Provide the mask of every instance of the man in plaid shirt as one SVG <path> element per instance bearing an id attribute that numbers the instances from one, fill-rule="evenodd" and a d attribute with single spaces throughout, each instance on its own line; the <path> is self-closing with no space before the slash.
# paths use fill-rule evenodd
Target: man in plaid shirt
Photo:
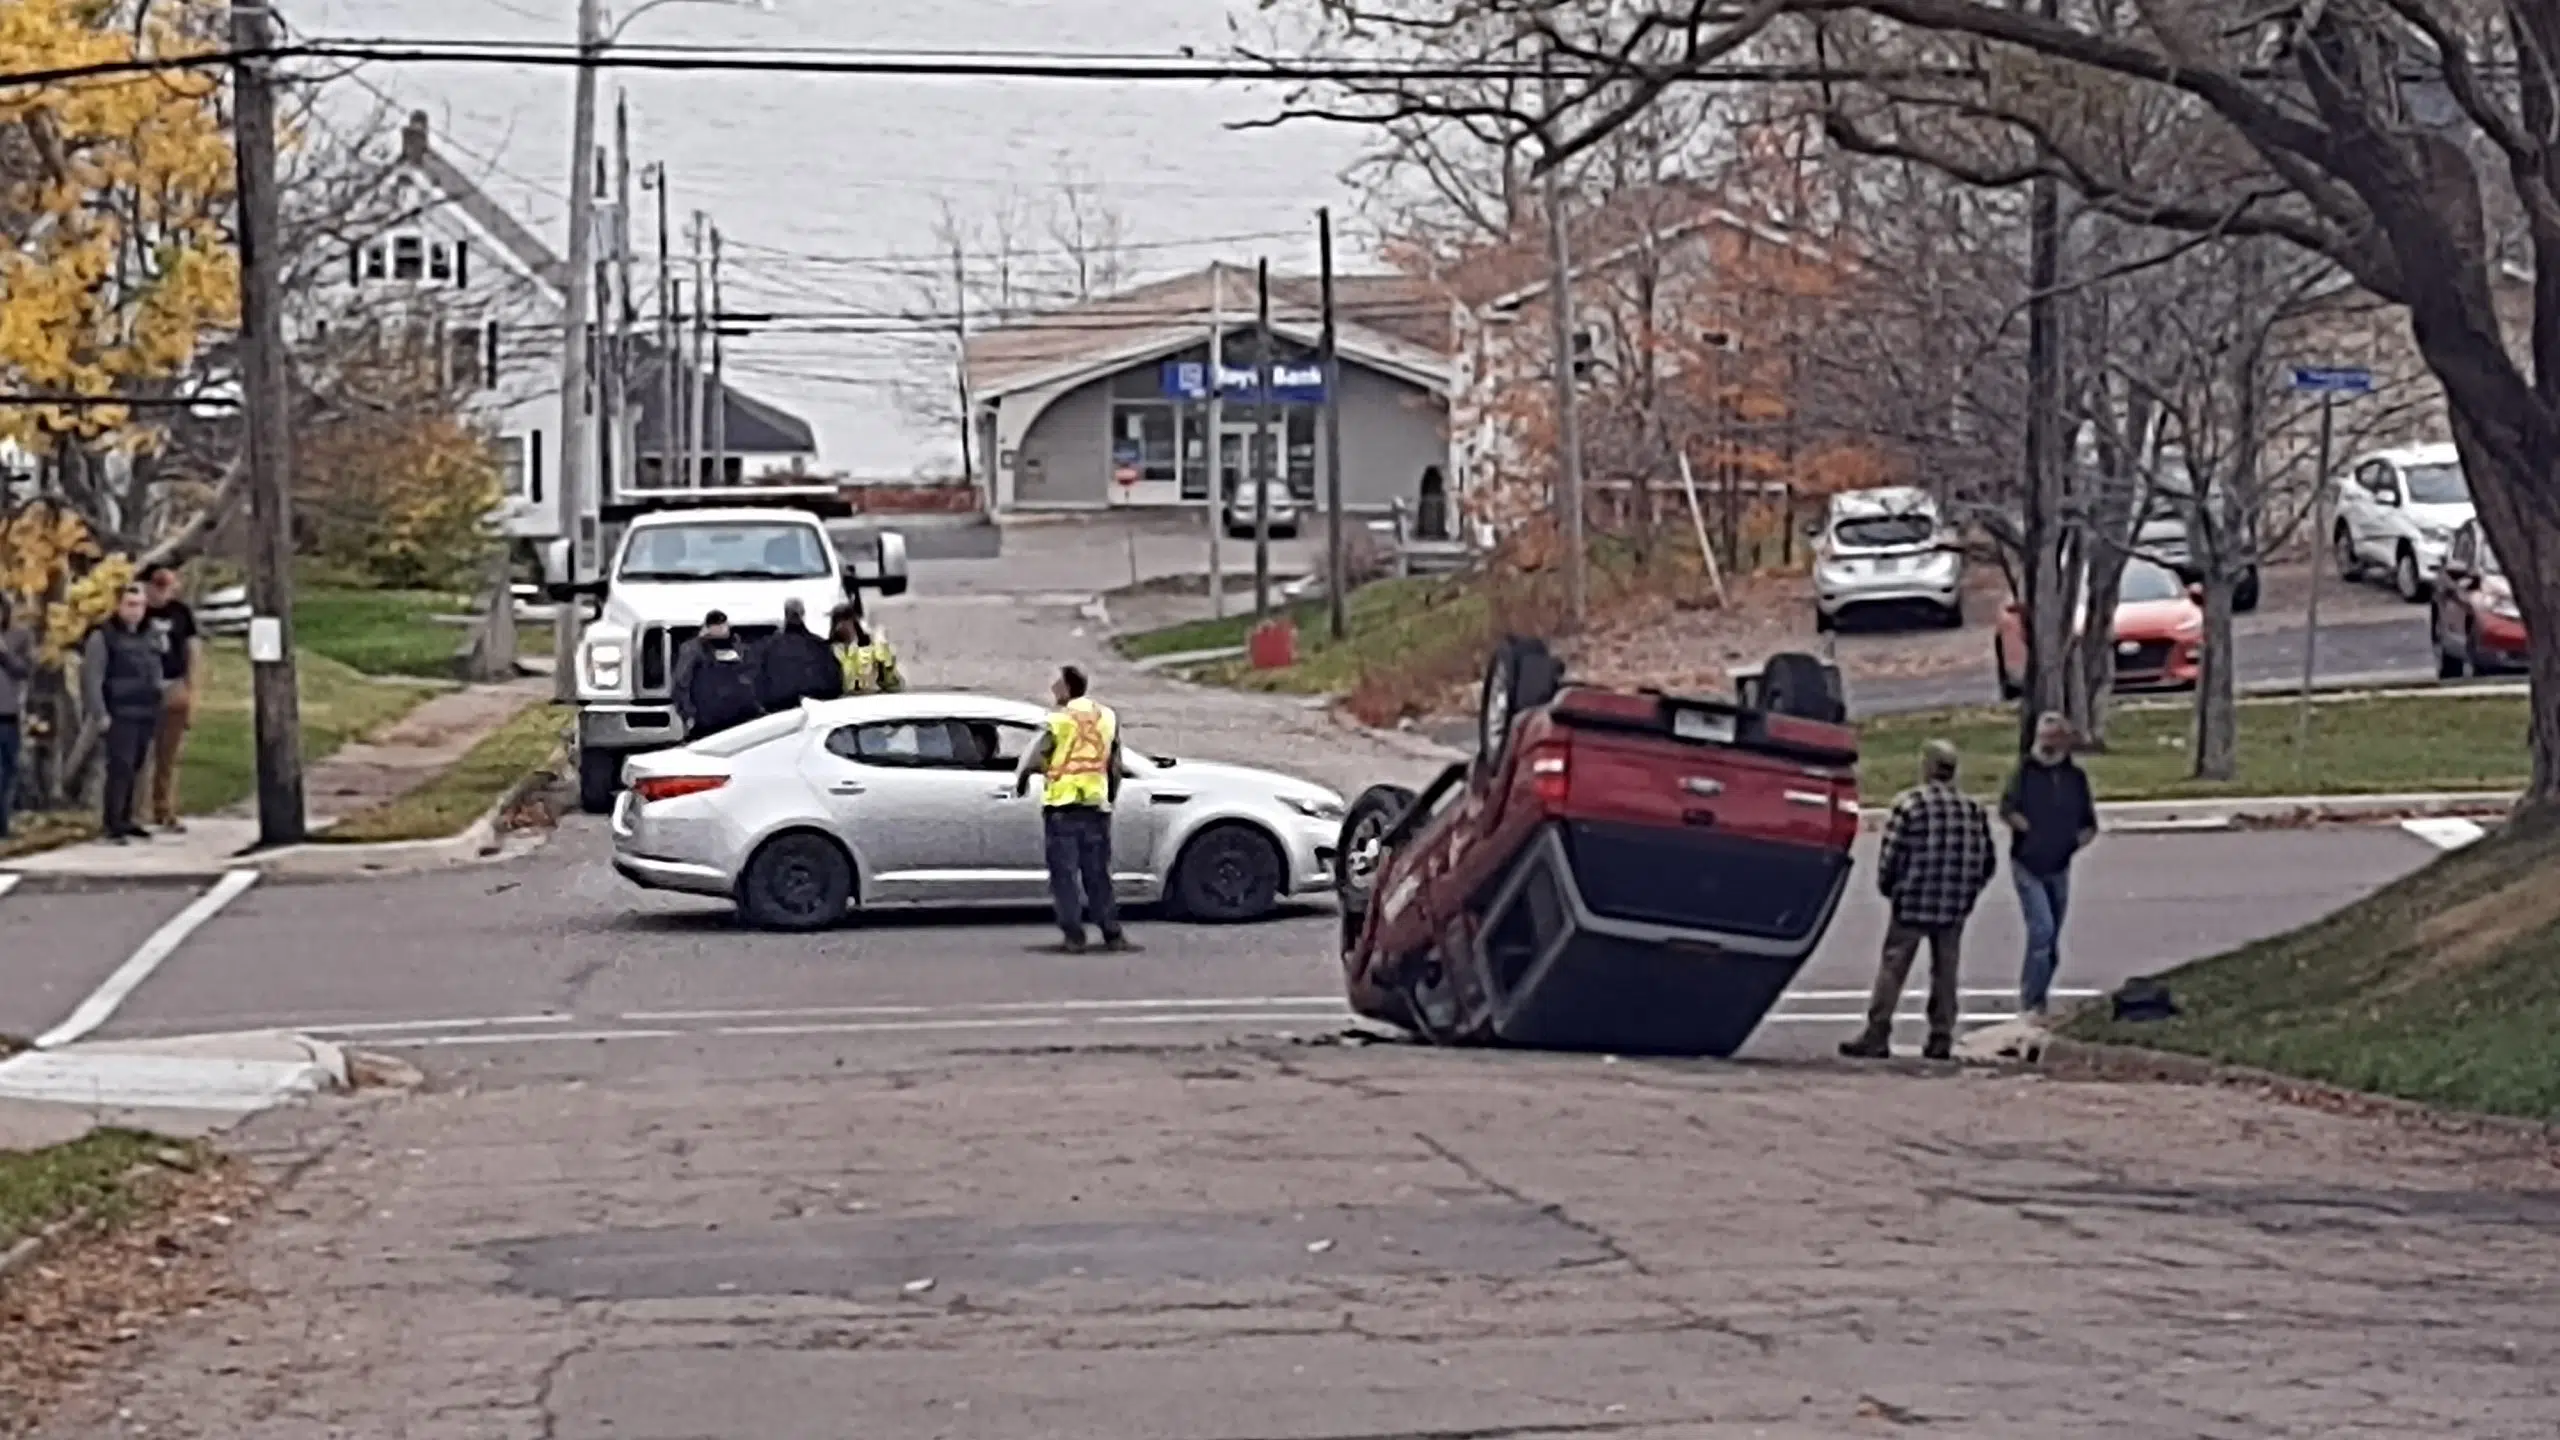
<path id="1" fill-rule="evenodd" d="M 1879 867 L 1879 887 L 1892 911 L 1865 1029 L 1857 1039 L 1841 1044 L 1841 1054 L 1853 1058 L 1887 1058 L 1895 1011 L 1922 941 L 1929 943 L 1932 963 L 1925 1058 L 1951 1059 L 1958 1003 L 1962 931 L 1984 888 L 1996 873 L 1997 858 L 1987 810 L 1956 789 L 1959 755 L 1952 743 L 1932 740 L 1923 750 L 1923 785 L 1898 797 L 1884 829 Z"/>

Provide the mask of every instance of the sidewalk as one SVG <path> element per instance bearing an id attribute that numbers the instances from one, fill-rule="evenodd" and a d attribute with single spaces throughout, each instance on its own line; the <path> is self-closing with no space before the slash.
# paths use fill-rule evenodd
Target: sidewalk
<path id="1" fill-rule="evenodd" d="M 547 679 L 528 677 L 504 684 L 468 686 L 430 698 L 368 741 L 351 742 L 307 769 L 305 777 L 305 805 L 309 828 L 316 834 L 343 819 L 404 795 L 454 765 L 472 748 L 530 706 L 547 700 L 552 689 Z M 94 839 L 0 862 L 0 871 L 59 878 L 190 880 L 217 874 L 240 863 L 260 840 L 253 799 L 211 816 L 190 817 L 184 835 L 156 835 L 146 843 L 119 846 Z"/>

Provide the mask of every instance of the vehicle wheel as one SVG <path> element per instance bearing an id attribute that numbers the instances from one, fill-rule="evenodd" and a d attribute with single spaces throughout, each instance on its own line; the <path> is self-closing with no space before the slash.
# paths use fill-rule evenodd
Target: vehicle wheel
<path id="1" fill-rule="evenodd" d="M 1268 913 L 1277 902 L 1285 878 L 1283 857 L 1274 843 L 1258 831 L 1238 823 L 1214 826 L 1193 839 L 1179 856 L 1169 889 L 1179 912 L 1188 918 L 1215 923 L 1234 923 L 1254 919 Z"/>
<path id="2" fill-rule="evenodd" d="M 2259 572 L 2254 567 L 2245 573 L 2235 589 L 2233 603 L 2236 613 L 2253 613 L 2258 609 L 2261 597 Z"/>
<path id="3" fill-rule="evenodd" d="M 1837 628 L 1837 620 L 1835 616 L 1824 612 L 1817 608 L 1815 619 L 1817 633 L 1822 633 L 1826 634 L 1835 632 Z"/>
<path id="4" fill-rule="evenodd" d="M 580 747 L 578 758 L 579 799 L 582 812 L 592 815 L 606 815 L 613 810 L 620 787 L 622 760 L 617 753 Z"/>
<path id="5" fill-rule="evenodd" d="M 832 841 L 810 832 L 791 832 L 766 841 L 750 861 L 738 890 L 741 917 L 756 928 L 798 932 L 817 930 L 840 922 L 852 898 L 855 878 L 848 858 Z"/>
<path id="6" fill-rule="evenodd" d="M 2397 554 L 2393 570 L 2394 588 L 2401 598 L 2407 603 L 2419 603 L 2427 598 L 2425 579 L 2420 571 L 2414 550 L 2404 545 Z"/>
<path id="7" fill-rule="evenodd" d="M 1773 713 L 1837 724 L 1846 719 L 1842 698 L 1835 687 L 1838 671 L 1815 656 L 1791 652 L 1771 656 L 1763 665 L 1761 684 L 1761 707 Z"/>
<path id="8" fill-rule="evenodd" d="M 1398 785 L 1375 785 L 1362 792 L 1347 811 L 1337 844 L 1335 888 L 1342 921 L 1342 950 L 1346 955 L 1357 945 L 1373 894 L 1376 875 L 1387 857 L 1380 843 L 1384 835 L 1414 804 L 1416 793 Z"/>
<path id="9" fill-rule="evenodd" d="M 1479 715 L 1479 756 L 1496 767 L 1502 762 L 1511 730 L 1518 716 L 1553 699 L 1562 684 L 1562 670 L 1543 640 L 1509 635 L 1499 643 L 1488 666 L 1480 694 Z"/>
<path id="10" fill-rule="evenodd" d="M 2004 641 L 1995 640 L 1994 656 L 1996 677 L 2001 698 L 2005 701 L 2018 700 L 2022 694 L 2022 687 L 2013 681 L 2008 667 Z"/>
<path id="11" fill-rule="evenodd" d="M 2334 528 L 2332 542 L 2337 572 L 2340 578 L 2347 581 L 2356 581 L 2362 577 L 2363 565 L 2354 545 L 2351 533 L 2343 523 Z"/>
<path id="12" fill-rule="evenodd" d="M 1961 601 L 1943 607 L 1940 611 L 1938 617 L 1941 628 L 1952 630 L 1961 629 L 1965 623 L 1965 616 Z"/>

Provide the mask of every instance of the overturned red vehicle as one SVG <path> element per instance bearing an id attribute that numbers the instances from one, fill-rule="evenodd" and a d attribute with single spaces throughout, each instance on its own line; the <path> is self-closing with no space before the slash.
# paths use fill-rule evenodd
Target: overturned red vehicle
<path id="1" fill-rule="evenodd" d="M 1337 860 L 1345 982 L 1354 1011 L 1438 1042 L 1723 1057 L 1738 1051 L 1819 943 L 1849 879 L 1858 824 L 1857 735 L 1845 723 L 1838 669 L 1808 655 L 1775 656 L 1733 702 L 1570 685 L 1543 644 L 1514 637 L 1495 654 L 1482 688 L 1477 759 L 1450 767 L 1420 795 L 1389 785 L 1366 790 L 1346 814 Z"/>

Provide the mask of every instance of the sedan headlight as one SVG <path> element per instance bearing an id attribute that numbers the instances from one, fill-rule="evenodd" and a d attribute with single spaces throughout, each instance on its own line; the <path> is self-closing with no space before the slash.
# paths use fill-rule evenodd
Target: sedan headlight
<path id="1" fill-rule="evenodd" d="M 595 688 L 610 690 L 621 688 L 623 681 L 625 653 L 622 645 L 614 643 L 596 643 L 589 646 L 587 653 L 587 675 L 589 683 Z"/>
<path id="2" fill-rule="evenodd" d="M 2440 546 L 2448 544 L 2452 533 L 2450 527 L 2425 523 L 2419 527 L 2421 538 L 2430 545 Z"/>
<path id="3" fill-rule="evenodd" d="M 2511 595 L 2492 596 L 2488 602 L 2491 613 L 2500 618 L 2512 621 L 2518 621 L 2522 618 L 2520 608 Z"/>
<path id="4" fill-rule="evenodd" d="M 1310 819 L 1320 821 L 1340 821 L 1345 813 L 1345 807 L 1337 800 L 1283 796 L 1280 803 Z"/>

